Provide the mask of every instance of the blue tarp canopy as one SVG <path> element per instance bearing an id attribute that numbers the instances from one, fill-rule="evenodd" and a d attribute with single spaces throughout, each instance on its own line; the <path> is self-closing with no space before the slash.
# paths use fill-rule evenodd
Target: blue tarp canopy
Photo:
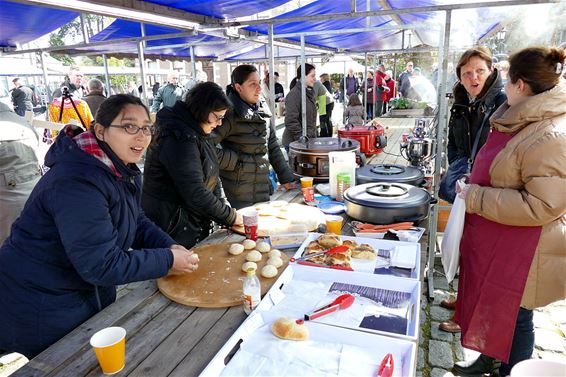
<path id="1" fill-rule="evenodd" d="M 64 25 L 80 15 L 76 12 L 58 10 L 49 8 L 23 4 L 0 0 L 0 31 L 0 47 L 15 47 L 17 43 L 21 44 L 30 42 Z"/>
<path id="2" fill-rule="evenodd" d="M 239 0 L 186 0 L 182 1 L 172 0 L 153 0 L 147 2 L 186 11 L 192 13 L 224 19 L 230 19 L 253 15 L 273 8 L 288 2 L 290 0 L 255 0 L 251 1 Z"/>

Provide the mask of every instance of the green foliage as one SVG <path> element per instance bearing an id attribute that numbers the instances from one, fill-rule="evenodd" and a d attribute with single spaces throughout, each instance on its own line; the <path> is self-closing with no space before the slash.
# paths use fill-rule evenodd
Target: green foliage
<path id="1" fill-rule="evenodd" d="M 402 109 L 426 109 L 427 107 L 427 103 L 425 102 L 421 102 L 417 101 L 407 98 L 403 97 L 399 97 L 391 100 L 390 105 L 392 108 L 401 110 Z"/>

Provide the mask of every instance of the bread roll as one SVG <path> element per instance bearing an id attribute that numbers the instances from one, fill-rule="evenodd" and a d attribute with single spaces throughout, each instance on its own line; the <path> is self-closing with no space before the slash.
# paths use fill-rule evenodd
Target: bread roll
<path id="1" fill-rule="evenodd" d="M 268 256 L 269 258 L 278 257 L 280 258 L 281 256 L 281 252 L 277 249 L 273 249 L 269 252 Z"/>
<path id="2" fill-rule="evenodd" d="M 322 235 L 317 241 L 320 245 L 327 249 L 337 246 L 343 245 L 341 240 L 340 237 L 334 234 L 327 233 L 327 234 Z"/>
<path id="3" fill-rule="evenodd" d="M 260 252 L 256 250 L 253 250 L 247 253 L 246 258 L 247 261 L 256 262 L 260 261 L 262 258 L 262 256 Z"/>
<path id="4" fill-rule="evenodd" d="M 277 268 L 274 266 L 270 264 L 268 264 L 264 266 L 261 271 L 261 275 L 266 278 L 272 278 L 276 276 L 278 272 Z"/>
<path id="5" fill-rule="evenodd" d="M 256 245 L 256 242 L 252 240 L 247 239 L 243 241 L 243 243 L 244 249 L 249 250 L 254 249 Z"/>
<path id="6" fill-rule="evenodd" d="M 358 246 L 352 250 L 352 258 L 361 259 L 365 259 L 372 260 L 376 259 L 377 255 L 375 249 L 371 246 L 367 244 L 363 244 L 359 246 Z"/>
<path id="7" fill-rule="evenodd" d="M 257 264 L 254 262 L 244 262 L 242 266 L 242 270 L 243 272 L 247 272 L 247 270 L 251 268 L 255 270 L 257 270 Z"/>
<path id="8" fill-rule="evenodd" d="M 234 243 L 235 244 L 231 244 L 228 251 L 230 255 L 237 255 L 241 254 L 244 250 L 244 246 L 240 244 Z"/>
<path id="9" fill-rule="evenodd" d="M 256 244 L 256 249 L 262 253 L 266 253 L 270 251 L 271 249 L 271 247 L 268 242 L 261 241 Z"/>
<path id="10" fill-rule="evenodd" d="M 271 265 L 277 268 L 281 267 L 283 264 L 283 260 L 279 257 L 272 257 L 267 260 L 267 264 L 270 265 Z"/>
<path id="11" fill-rule="evenodd" d="M 309 339 L 309 333 L 308 329 L 302 320 L 297 320 L 290 318 L 285 317 L 277 320 L 272 324 L 272 331 L 275 336 L 282 339 L 300 341 L 304 341 Z"/>

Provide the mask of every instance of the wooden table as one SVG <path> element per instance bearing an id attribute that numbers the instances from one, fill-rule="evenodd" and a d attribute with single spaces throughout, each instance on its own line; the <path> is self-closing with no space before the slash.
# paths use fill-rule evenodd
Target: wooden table
<path id="1" fill-rule="evenodd" d="M 171 301 L 159 292 L 154 281 L 147 281 L 125 285 L 119 289 L 117 301 L 84 323 L 15 372 L 13 376 L 102 376 L 88 339 L 97 331 L 107 326 L 121 326 L 127 330 L 126 367 L 116 376 L 194 376 L 199 374 L 244 320 L 246 316 L 241 306 L 217 309 L 188 307 Z M 239 242 L 244 237 L 225 230 L 218 230 L 202 243 Z M 302 202 L 302 196 L 298 190 L 274 193 L 272 200 L 286 200 L 290 202 Z M 344 215 L 346 221 L 342 233 L 346 235 L 352 235 L 348 216 Z M 421 246 L 427 245 L 424 236 Z M 399 134 L 405 127 L 397 129 Z M 378 160 L 380 154 L 372 159 Z M 389 150 L 395 147 L 390 144 Z"/>

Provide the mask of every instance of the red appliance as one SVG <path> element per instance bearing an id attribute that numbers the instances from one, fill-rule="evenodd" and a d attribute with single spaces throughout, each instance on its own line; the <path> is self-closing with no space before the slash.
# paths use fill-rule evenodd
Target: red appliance
<path id="1" fill-rule="evenodd" d="M 346 125 L 345 127 L 338 130 L 338 134 L 340 138 L 354 139 L 360 143 L 360 151 L 366 155 L 373 155 L 381 153 L 387 144 L 387 138 L 385 135 L 385 130 L 383 126 L 375 122 L 369 126 L 358 126 Z"/>

